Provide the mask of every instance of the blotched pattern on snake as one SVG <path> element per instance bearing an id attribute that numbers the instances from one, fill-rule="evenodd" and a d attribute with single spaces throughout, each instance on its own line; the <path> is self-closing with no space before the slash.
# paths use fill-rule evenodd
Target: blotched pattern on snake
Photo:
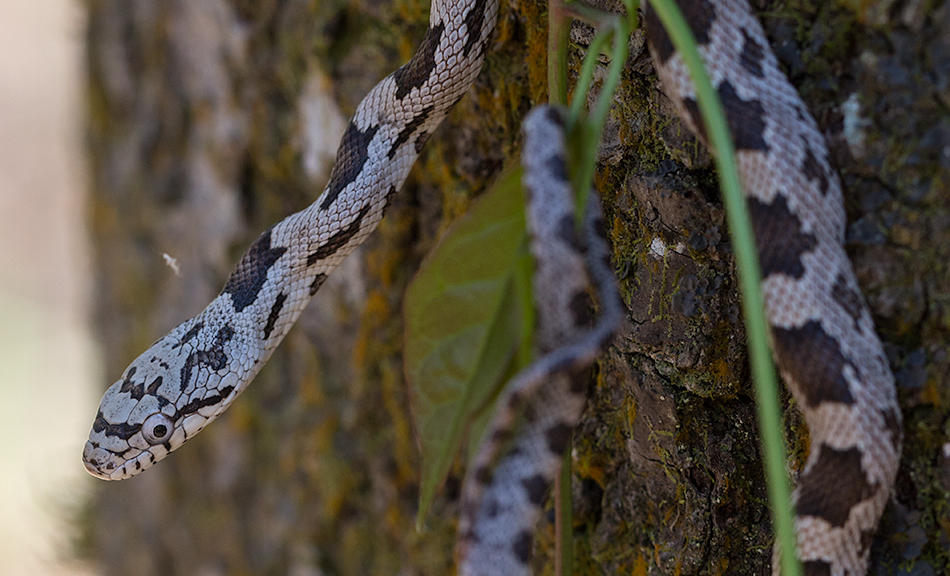
<path id="1" fill-rule="evenodd" d="M 887 362 L 842 245 L 845 220 L 840 184 L 814 120 L 778 66 L 759 23 L 743 0 L 680 0 L 727 114 L 759 249 L 775 359 L 808 422 L 812 449 L 796 492 L 798 549 L 808 574 L 864 575 L 871 540 L 893 484 L 900 457 L 901 418 Z M 166 456 L 220 415 L 251 381 L 331 271 L 375 228 L 428 137 L 476 78 L 490 43 L 498 10 L 497 0 L 433 0 L 428 31 L 411 61 L 378 84 L 362 101 L 345 131 L 328 186 L 314 204 L 272 226 L 253 243 L 230 276 L 220 295 L 199 315 L 180 324 L 134 361 L 104 396 L 82 457 L 89 472 L 106 479 L 129 478 Z M 540 360 L 506 387 L 491 433 L 466 481 L 459 532 L 460 567 L 463 574 L 527 573 L 534 526 L 561 454 L 585 404 L 580 371 L 610 339 L 620 307 L 604 266 L 605 248 L 593 217 L 583 235 L 563 223 L 573 212 L 564 181 L 560 112 L 546 107 L 526 121 L 526 179 L 539 278 L 537 299 Z M 653 13 L 646 10 L 646 27 L 654 62 L 666 92 L 693 131 L 706 138 L 689 74 Z M 603 316 L 593 328 L 577 314 L 576 300 L 591 281 L 596 289 Z M 515 412 L 530 414 L 528 426 L 515 430 Z"/>

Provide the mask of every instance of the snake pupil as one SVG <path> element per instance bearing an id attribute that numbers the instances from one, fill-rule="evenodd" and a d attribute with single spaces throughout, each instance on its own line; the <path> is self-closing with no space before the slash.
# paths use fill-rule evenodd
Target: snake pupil
<path id="1" fill-rule="evenodd" d="M 160 438 L 164 436 L 167 432 L 167 430 L 166 426 L 162 425 L 157 425 L 153 430 L 153 435 L 156 437 Z"/>

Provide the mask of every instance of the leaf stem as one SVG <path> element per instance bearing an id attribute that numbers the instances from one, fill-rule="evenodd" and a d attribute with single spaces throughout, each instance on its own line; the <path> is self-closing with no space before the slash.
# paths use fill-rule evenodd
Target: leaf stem
<path id="1" fill-rule="evenodd" d="M 559 473 L 555 478 L 554 490 L 556 511 L 555 518 L 555 538 L 559 549 L 556 553 L 555 560 L 555 576 L 571 576 L 573 572 L 573 535 L 572 492 L 571 486 L 572 476 L 572 460 L 571 455 L 572 445 L 569 441 L 561 462 Z"/>
<path id="2" fill-rule="evenodd" d="M 563 105 L 567 104 L 567 53 L 570 34 L 570 19 L 565 12 L 565 7 L 562 0 L 550 0 L 548 18 L 548 80 L 549 102 L 553 104 Z"/>

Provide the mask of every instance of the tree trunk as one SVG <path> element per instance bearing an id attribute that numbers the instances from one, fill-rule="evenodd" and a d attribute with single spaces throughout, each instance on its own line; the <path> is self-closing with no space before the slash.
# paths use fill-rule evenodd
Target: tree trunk
<path id="1" fill-rule="evenodd" d="M 431 140 L 377 232 L 330 278 L 252 386 L 219 421 L 155 469 L 129 481 L 98 485 L 83 534 L 84 552 L 109 575 L 229 574 L 446 574 L 451 570 L 461 468 L 455 468 L 420 533 L 414 529 L 420 467 L 402 368 L 402 296 L 415 270 L 445 229 L 520 151 L 520 119 L 532 105 L 546 99 L 545 6 L 532 1 L 504 3 L 487 63 L 475 86 Z M 88 112 L 97 288 L 96 320 L 111 379 L 155 339 L 204 307 L 221 288 L 231 268 L 259 231 L 315 200 L 325 183 L 345 118 L 374 84 L 410 57 L 426 29 L 428 0 L 88 0 Z M 768 574 L 771 536 L 732 254 L 709 155 L 687 132 L 660 89 L 638 31 L 608 125 L 596 182 L 605 202 L 614 263 L 629 312 L 621 335 L 599 363 L 588 410 L 574 437 L 574 531 L 577 574 Z M 864 2 L 762 1 L 756 3 L 777 54 L 826 134 L 844 183 L 849 220 L 848 249 L 896 373 L 907 435 L 897 490 L 873 545 L 874 575 L 914 566 L 915 574 L 946 574 L 950 552 L 950 355 L 950 1 Z M 791 474 L 800 471 L 807 451 L 807 432 L 795 407 L 785 411 Z M 534 561 L 548 574 L 553 564 L 553 514 L 539 525 Z M 589 26 L 574 24 L 570 64 L 575 76 L 592 33 Z"/>

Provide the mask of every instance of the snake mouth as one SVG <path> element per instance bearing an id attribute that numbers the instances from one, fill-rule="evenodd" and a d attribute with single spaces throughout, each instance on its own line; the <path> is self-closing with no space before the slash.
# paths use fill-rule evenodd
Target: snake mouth
<path id="1" fill-rule="evenodd" d="M 125 465 L 117 462 L 117 456 L 107 450 L 100 448 L 91 441 L 87 441 L 84 447 L 82 461 L 87 472 L 96 477 L 105 480 L 116 480 L 126 477 L 125 472 Z"/>
<path id="2" fill-rule="evenodd" d="M 83 463 L 87 472 L 100 479 L 110 481 L 116 481 L 130 478 L 150 467 L 167 455 L 169 451 L 164 445 L 153 446 L 148 450 L 143 450 L 131 447 L 122 452 L 115 452 L 102 447 L 94 441 L 88 439 L 83 450 Z"/>
<path id="3" fill-rule="evenodd" d="M 96 477 L 104 479 L 108 479 L 108 477 L 103 475 L 99 470 L 96 465 L 88 461 L 84 460 L 83 464 L 87 472 Z"/>

